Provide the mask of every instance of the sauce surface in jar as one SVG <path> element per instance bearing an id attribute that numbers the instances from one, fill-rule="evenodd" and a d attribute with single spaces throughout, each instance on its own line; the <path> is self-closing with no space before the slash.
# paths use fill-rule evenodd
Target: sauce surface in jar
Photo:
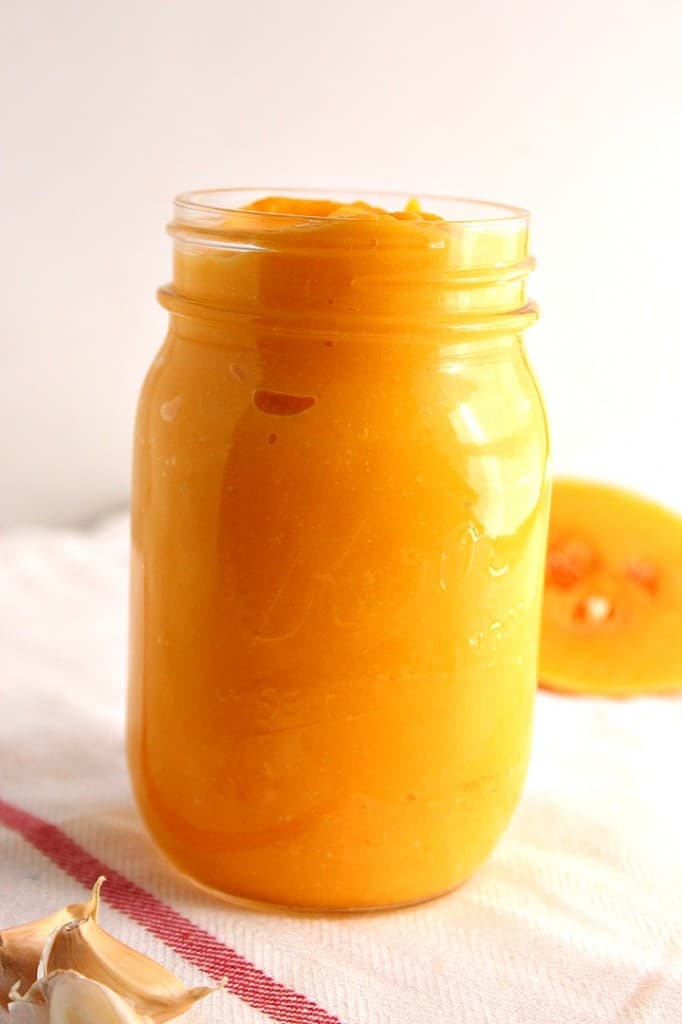
<path id="1" fill-rule="evenodd" d="M 519 798 L 529 756 L 548 511 L 547 434 L 543 407 L 523 350 L 522 332 L 537 315 L 524 290 L 530 268 L 526 213 L 511 208 L 454 200 L 393 203 L 398 213 L 348 197 L 235 194 L 225 191 L 179 197 L 173 222 L 174 278 L 159 294 L 171 317 L 168 336 L 142 388 L 136 427 L 132 521 L 129 759 L 137 800 L 152 835 L 174 864 L 193 879 L 229 897 L 295 908 L 350 909 L 391 906 L 423 900 L 458 886 L 484 861 L 505 828 Z"/>

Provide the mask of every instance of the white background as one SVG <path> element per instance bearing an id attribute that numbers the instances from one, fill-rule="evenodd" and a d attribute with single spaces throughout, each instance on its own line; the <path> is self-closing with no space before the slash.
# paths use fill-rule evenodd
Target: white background
<path id="1" fill-rule="evenodd" d="M 682 374 L 682 1 L 493 0 L 398 0 L 191 2 L 115 0 L 4 0 L 0 9 L 1 201 L 0 283 L 0 521 L 86 522 L 127 500 L 131 430 L 136 392 L 165 328 L 153 291 L 168 277 L 170 245 L 163 231 L 173 194 L 189 188 L 242 184 L 335 185 L 471 195 L 527 206 L 534 212 L 534 248 L 541 267 L 531 287 L 545 314 L 528 343 L 550 409 L 557 471 L 600 477 L 630 485 L 682 509 L 680 378 Z"/>

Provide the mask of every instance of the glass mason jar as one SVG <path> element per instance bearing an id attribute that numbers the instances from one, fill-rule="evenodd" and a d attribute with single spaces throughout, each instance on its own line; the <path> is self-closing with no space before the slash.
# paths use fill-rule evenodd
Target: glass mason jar
<path id="1" fill-rule="evenodd" d="M 260 193 L 224 190 L 181 195 L 174 206 L 174 282 L 159 293 L 170 316 L 169 333 L 145 380 L 137 415 L 133 485 L 129 760 L 136 797 L 148 828 L 171 862 L 196 881 L 231 898 L 295 908 L 344 909 L 387 907 L 424 900 L 458 886 L 483 862 L 505 829 L 519 798 L 529 758 L 548 510 L 548 438 L 544 410 L 523 348 L 523 331 L 537 316 L 526 296 L 529 215 L 522 210 L 478 202 L 424 197 L 423 206 L 443 219 L 331 213 L 314 192 L 244 210 Z M 395 209 L 406 197 L 385 195 L 366 198 Z"/>

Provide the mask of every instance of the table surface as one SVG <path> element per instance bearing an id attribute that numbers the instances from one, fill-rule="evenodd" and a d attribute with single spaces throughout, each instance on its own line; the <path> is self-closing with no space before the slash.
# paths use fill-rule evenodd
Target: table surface
<path id="1" fill-rule="evenodd" d="M 539 694 L 533 760 L 522 802 L 506 835 L 487 864 L 459 892 L 416 909 L 338 918 L 268 914 L 220 904 L 169 870 L 149 842 L 133 805 L 124 765 L 123 738 L 126 645 L 127 521 L 121 516 L 85 533 L 21 527 L 0 535 L 0 926 L 26 921 L 81 898 L 99 872 L 108 875 L 101 921 L 123 940 L 154 956 L 192 985 L 225 978 L 224 987 L 185 1017 L 186 1021 L 303 1024 L 671 1024 L 682 1021 L 682 697 L 612 701 Z"/>

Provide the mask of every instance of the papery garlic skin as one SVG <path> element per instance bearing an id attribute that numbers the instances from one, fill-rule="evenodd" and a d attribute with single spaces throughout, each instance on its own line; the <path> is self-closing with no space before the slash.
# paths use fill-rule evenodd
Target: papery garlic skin
<path id="1" fill-rule="evenodd" d="M 24 996 L 19 993 L 20 983 L 16 983 L 10 992 L 8 1010 L 10 1021 L 14 1024 L 49 1024 L 49 1013 L 45 997 L 40 987 L 34 983 Z"/>
<path id="2" fill-rule="evenodd" d="M 38 979 L 47 979 L 56 971 L 74 971 L 107 987 L 131 1003 L 140 1016 L 147 1017 L 155 1024 L 161 1024 L 187 1011 L 193 1004 L 214 990 L 206 987 L 188 989 L 178 978 L 156 961 L 129 947 L 105 931 L 90 917 L 64 924 L 51 936 L 43 952 L 38 969 Z"/>
<path id="3" fill-rule="evenodd" d="M 74 971 L 56 971 L 35 983 L 24 997 L 13 997 L 9 1004 L 10 1024 L 149 1024 L 149 1019 L 138 1014 L 129 1002 L 105 986 Z"/>
<path id="4" fill-rule="evenodd" d="M 37 970 L 45 944 L 54 931 L 75 919 L 91 919 L 96 921 L 99 909 L 101 887 L 105 879 L 102 875 L 96 882 L 86 903 L 68 905 L 41 919 L 13 927 L 0 932 L 0 1007 L 7 1009 L 10 992 L 15 985 L 19 984 L 19 991 L 25 991 L 36 980 Z"/>

